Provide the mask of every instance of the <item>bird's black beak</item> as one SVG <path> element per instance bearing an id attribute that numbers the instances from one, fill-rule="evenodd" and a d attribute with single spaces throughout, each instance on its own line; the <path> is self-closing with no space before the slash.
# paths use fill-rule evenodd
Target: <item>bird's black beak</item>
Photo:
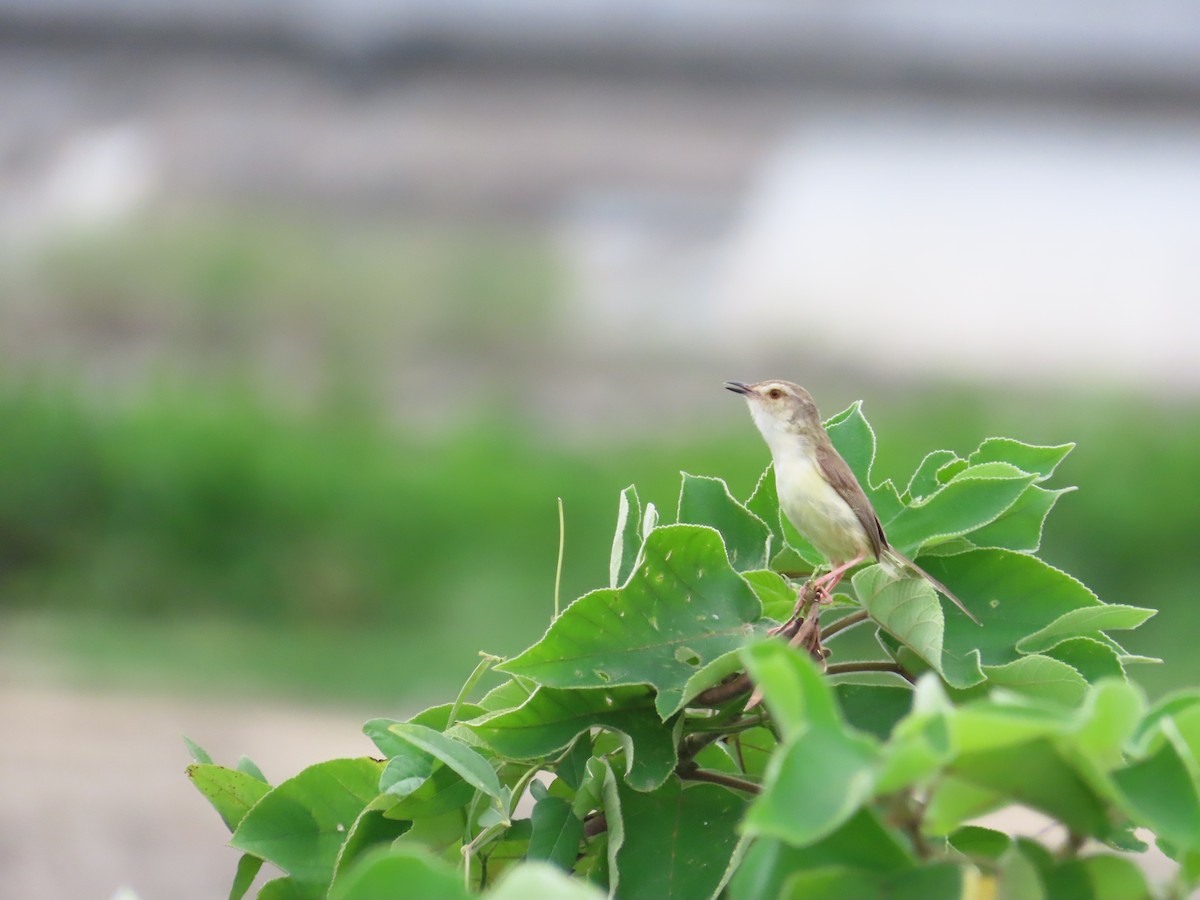
<path id="1" fill-rule="evenodd" d="M 725 388 L 733 392 L 745 395 L 752 393 L 751 388 L 747 385 L 743 383 L 734 381 L 729 381 L 724 384 Z"/>

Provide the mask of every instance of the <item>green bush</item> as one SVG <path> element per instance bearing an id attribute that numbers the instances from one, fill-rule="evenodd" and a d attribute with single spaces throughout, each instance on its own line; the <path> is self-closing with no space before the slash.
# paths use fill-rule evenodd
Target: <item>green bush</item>
<path id="1" fill-rule="evenodd" d="M 1200 694 L 1187 693 L 1150 707 L 1125 670 L 1140 661 L 1109 634 L 1138 627 L 1154 612 L 1134 605 L 1102 603 L 1084 584 L 1038 558 L 1044 521 L 1063 490 L 1047 485 L 1071 445 L 1039 446 L 992 438 L 964 457 L 944 450 L 927 455 L 903 483 L 871 479 L 875 436 L 856 406 L 830 421 L 831 438 L 854 468 L 898 548 L 950 587 L 983 623 L 979 628 L 921 580 L 889 578 L 877 565 L 860 569 L 829 607 L 815 602 L 805 584 L 818 561 L 801 540 L 789 541 L 769 470 L 743 503 L 719 479 L 684 476 L 676 522 L 623 491 L 606 588 L 587 593 L 560 613 L 537 643 L 509 659 L 486 657 L 455 699 L 403 721 L 375 718 L 364 727 L 383 757 L 323 761 L 272 787 L 248 759 L 231 768 L 217 766 L 194 744 L 190 778 L 220 813 L 242 855 L 230 897 L 246 895 L 265 861 L 285 873 L 260 888 L 263 900 L 510 897 L 852 900 L 915 897 L 1142 900 L 1157 895 L 1126 852 L 1146 849 L 1134 829 L 1147 829 L 1182 868 L 1162 895 L 1181 898 L 1200 880 Z M 1013 803 L 1033 808 L 1056 825 L 1035 839 L 1017 837 L 973 823 L 979 816 Z M 871 658 L 845 658 L 842 639 L 869 625 L 878 640 Z M 485 669 L 494 666 L 507 679 L 477 700 L 470 700 Z"/>

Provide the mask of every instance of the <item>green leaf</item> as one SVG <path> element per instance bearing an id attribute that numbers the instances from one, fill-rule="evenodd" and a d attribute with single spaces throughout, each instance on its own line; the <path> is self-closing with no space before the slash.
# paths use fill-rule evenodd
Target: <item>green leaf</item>
<path id="1" fill-rule="evenodd" d="M 999 518 L 970 533 L 970 540 L 975 546 L 985 548 L 999 548 L 1031 553 L 1039 550 L 1045 520 L 1061 495 L 1075 491 L 1073 487 L 1049 490 L 1034 484 L 1025 490 L 1012 505 Z"/>
<path id="2" fill-rule="evenodd" d="M 461 862 L 464 837 L 467 830 L 468 818 L 467 811 L 461 807 L 436 816 L 418 819 L 413 822 L 411 828 L 393 842 L 394 847 L 413 846 L 421 848 L 448 862 L 457 864 Z M 490 811 L 495 807 L 486 807 Z"/>
<path id="3" fill-rule="evenodd" d="M 486 900 L 605 900 L 605 893 L 593 886 L 564 874 L 551 866 L 541 863 L 531 862 L 514 867 L 505 873 L 494 888 L 485 894 Z"/>
<path id="4" fill-rule="evenodd" d="M 640 531 L 641 515 L 641 506 L 635 486 L 631 485 L 623 490 L 619 497 L 618 519 L 610 556 L 609 581 L 610 588 L 616 588 L 625 583 L 637 564 L 637 557 L 642 543 Z"/>
<path id="5" fill-rule="evenodd" d="M 955 850 L 974 860 L 988 859 L 995 860 L 999 858 L 1013 845 L 1008 835 L 1002 832 L 979 826 L 969 825 L 960 828 L 948 836 L 947 841 Z"/>
<path id="6" fill-rule="evenodd" d="M 780 900 L 830 900 L 834 898 L 853 898 L 857 900 L 884 900 L 882 881 L 876 876 L 839 866 L 829 866 L 797 872 L 788 879 L 778 896 Z"/>
<path id="7" fill-rule="evenodd" d="M 1103 606 L 1093 593 L 1076 579 L 1034 557 L 1006 550 L 982 549 L 947 557 L 923 557 L 920 562 L 927 571 L 961 597 L 983 622 L 983 628 L 978 627 L 962 616 L 947 616 L 942 663 L 947 681 L 957 687 L 970 683 L 976 660 L 990 666 L 1003 665 L 1022 657 L 1016 646 L 1028 636 L 1043 629 L 1066 614 L 1078 610 Z"/>
<path id="8" fill-rule="evenodd" d="M 541 758 L 566 747 L 582 732 L 597 726 L 618 733 L 626 750 L 627 779 L 640 790 L 650 790 L 661 784 L 674 769 L 678 761 L 672 729 L 662 723 L 655 710 L 653 696 L 645 687 L 634 687 L 570 690 L 539 688 L 521 707 L 471 722 L 468 726 L 499 754 L 512 759 L 529 760 Z"/>
<path id="9" fill-rule="evenodd" d="M 570 751 L 561 760 L 555 770 L 557 780 L 570 787 L 573 791 L 577 791 L 586 776 L 586 767 L 592 753 L 592 744 L 590 736 L 583 736 L 572 744 Z"/>
<path id="10" fill-rule="evenodd" d="M 956 864 L 948 862 L 926 864 L 916 868 L 898 873 L 885 880 L 885 894 L 889 900 L 928 900 L 928 898 L 950 898 L 963 897 L 966 883 L 963 869 Z"/>
<path id="11" fill-rule="evenodd" d="M 210 755 L 197 743 L 186 736 L 181 736 L 193 761 L 200 764 L 213 765 L 213 761 Z"/>
<path id="12" fill-rule="evenodd" d="M 797 735 L 810 728 L 841 730 L 842 722 L 831 688 L 809 657 L 779 640 L 763 639 L 743 649 L 743 657 L 752 679 L 761 691 L 774 722 L 784 739 Z"/>
<path id="13" fill-rule="evenodd" d="M 397 799 L 385 810 L 388 819 L 417 819 L 435 817 L 463 807 L 475 796 L 475 788 L 464 780 L 457 772 L 414 747 L 410 749 L 411 755 L 399 754 L 389 761 L 380 779 L 380 790 Z"/>
<path id="14" fill-rule="evenodd" d="M 876 449 L 875 433 L 861 411 L 861 402 L 856 402 L 824 423 L 833 444 L 855 474 L 881 521 L 890 521 L 904 506 L 893 483 L 889 479 L 876 485 L 871 478 Z"/>
<path id="15" fill-rule="evenodd" d="M 1034 480 L 1033 476 L 1005 463 L 985 463 L 964 469 L 932 495 L 903 509 L 886 521 L 880 517 L 890 541 L 903 553 L 912 557 L 923 544 L 970 533 L 994 521 L 1010 508 Z"/>
<path id="16" fill-rule="evenodd" d="M 761 620 L 761 605 L 750 586 L 730 567 L 719 535 L 707 526 L 671 525 L 654 529 L 643 547 L 645 561 L 622 589 L 592 591 L 567 608 L 537 644 L 497 668 L 506 672 L 531 678 L 547 686 L 563 688 L 609 687 L 646 683 L 658 689 L 658 714 L 665 718 L 678 704 L 683 689 L 693 674 L 721 655 L 742 645 Z"/>
<path id="17" fill-rule="evenodd" d="M 463 743 L 425 726 L 413 723 L 394 723 L 388 729 L 393 735 L 430 754 L 450 768 L 476 789 L 499 801 L 503 798 L 502 789 L 496 773 L 488 761 L 477 752 Z"/>
<path id="18" fill-rule="evenodd" d="M 898 722 L 908 714 L 912 705 L 913 693 L 909 688 L 870 684 L 840 683 L 833 687 L 840 709 L 850 725 L 883 741 L 887 739 Z"/>
<path id="19" fill-rule="evenodd" d="M 1063 641 L 1047 651 L 1045 655 L 1065 664 L 1078 673 L 1090 684 L 1108 678 L 1122 679 L 1125 675 L 1124 669 L 1116 651 L 1101 641 L 1086 637 L 1080 637 Z"/>
<path id="20" fill-rule="evenodd" d="M 267 883 L 262 887 L 257 895 L 258 900 L 319 900 L 319 895 L 313 893 L 311 887 L 307 887 L 291 877 L 284 877 L 275 879 Z"/>
<path id="21" fill-rule="evenodd" d="M 1094 685 L 1070 724 L 1076 750 L 1086 756 L 1101 770 L 1106 771 L 1118 766 L 1124 759 L 1126 746 L 1130 744 L 1145 710 L 1145 699 L 1141 690 L 1123 680 L 1105 680 Z"/>
<path id="22" fill-rule="evenodd" d="M 987 787 L 953 775 L 947 775 L 937 780 L 927 803 L 922 830 L 931 835 L 947 835 L 956 830 L 966 821 L 983 815 L 1011 802 L 1001 790 Z"/>
<path id="23" fill-rule="evenodd" d="M 747 834 L 774 837 L 798 845 L 806 844 L 829 834 L 853 816 L 872 795 L 879 756 L 874 744 L 867 739 L 813 723 L 813 727 L 789 739 L 771 759 L 766 772 L 762 792 L 750 808 L 743 825 Z"/>
<path id="24" fill-rule="evenodd" d="M 824 837 L 848 820 L 872 794 L 879 753 L 873 741 L 845 729 L 830 688 L 808 656 L 779 641 L 762 641 L 745 649 L 747 667 L 785 742 L 769 761 L 761 793 L 749 810 L 743 826 L 747 834 L 775 837 L 798 845 Z"/>
<path id="25" fill-rule="evenodd" d="M 1180 849 L 1193 850 L 1200 848 L 1200 796 L 1192 772 L 1195 767 L 1195 759 L 1187 759 L 1175 742 L 1166 741 L 1150 756 L 1112 773 L 1112 779 L 1120 790 L 1123 807 L 1137 820 L 1153 830 L 1157 836 L 1176 844 Z"/>
<path id="26" fill-rule="evenodd" d="M 537 683 L 527 679 L 514 677 L 492 689 L 480 701 L 479 705 L 481 712 L 496 712 L 517 707 L 524 703 L 537 687 Z"/>
<path id="27" fill-rule="evenodd" d="M 532 834 L 527 855 L 530 860 L 543 860 L 569 872 L 574 864 L 584 832 L 583 822 L 573 814 L 570 803 L 560 798 L 548 796 L 536 802 L 532 814 Z"/>
<path id="28" fill-rule="evenodd" d="M 939 471 L 948 464 L 959 460 L 957 454 L 949 450 L 941 449 L 929 452 L 921 461 L 911 478 L 904 492 L 904 500 L 909 501 L 919 501 L 935 493 L 942 485 L 937 476 Z"/>
<path id="29" fill-rule="evenodd" d="M 238 864 L 230 891 L 229 900 L 242 900 L 251 887 L 263 864 L 263 859 L 247 854 L 243 854 L 239 859 Z"/>
<path id="30" fill-rule="evenodd" d="M 1066 861 L 1055 868 L 1045 884 L 1047 895 L 1054 898 L 1076 898 L 1080 900 L 1149 900 L 1152 896 L 1141 871 L 1132 860 L 1110 855 L 1098 855 L 1085 858 Z"/>
<path id="31" fill-rule="evenodd" d="M 759 838 L 750 846 L 730 883 L 730 900 L 753 900 L 757 898 L 778 896 L 786 879 L 794 872 L 829 866 L 839 866 L 879 875 L 902 871 L 915 863 L 903 839 L 883 823 L 870 808 L 866 807 L 825 838 L 803 847 L 795 847 L 772 838 Z"/>
<path id="32" fill-rule="evenodd" d="M 952 764 L 955 775 L 986 791 L 996 792 L 1010 803 L 1016 802 L 1044 812 L 1062 822 L 1078 834 L 1102 836 L 1108 829 L 1108 813 L 1106 804 L 1083 779 L 1073 765 L 1064 759 L 1053 742 L 1046 739 L 1038 739 L 1024 744 L 962 754 Z"/>
<path id="33" fill-rule="evenodd" d="M 607 760 L 593 758 L 588 765 L 590 780 L 599 781 L 598 790 L 602 804 L 608 838 L 606 848 L 606 858 L 609 882 L 609 896 L 616 896 L 621 887 L 622 870 L 618 863 L 618 857 L 625 844 L 626 836 L 625 818 L 619 781 Z"/>
<path id="34" fill-rule="evenodd" d="M 1116 604 L 1086 606 L 1068 611 L 1045 626 L 1021 639 L 1015 646 L 1023 653 L 1043 652 L 1070 638 L 1090 636 L 1102 631 L 1135 629 L 1156 614 L 1155 610 Z"/>
<path id="35" fill-rule="evenodd" d="M 238 771 L 242 772 L 267 784 L 267 779 L 259 767 L 248 757 L 244 755 L 239 757 L 238 761 L 235 767 Z"/>
<path id="36" fill-rule="evenodd" d="M 737 825 L 745 809 L 746 799 L 725 788 L 710 784 L 698 784 L 684 787 L 673 777 L 655 792 L 645 793 L 618 787 L 626 837 L 615 861 L 621 871 L 617 897 L 692 900 L 710 896 L 721 880 L 737 839 Z"/>
<path id="37" fill-rule="evenodd" d="M 463 884 L 462 876 L 447 865 L 419 847 L 403 845 L 398 847 L 377 849 L 366 855 L 348 871 L 345 877 L 339 879 L 330 895 L 331 900 L 380 900 L 391 897 L 397 898 L 408 897 L 424 900 L 469 900 L 470 896 Z"/>
<path id="38" fill-rule="evenodd" d="M 718 478 L 691 475 L 684 472 L 676 520 L 682 524 L 708 525 L 720 533 L 725 543 L 728 559 L 732 567 L 739 571 L 762 569 L 769 563 L 772 539 L 771 531 L 765 522 L 732 497 L 725 482 Z"/>
<path id="39" fill-rule="evenodd" d="M 449 728 L 451 715 L 456 713 L 459 718 L 469 718 L 483 714 L 484 707 L 464 702 L 442 704 L 428 708 L 411 717 L 408 722 L 441 732 Z M 391 725 L 400 724 L 396 719 L 376 718 L 365 723 L 362 730 L 372 741 L 383 755 L 390 758 L 409 751 L 411 744 L 390 731 Z M 513 682 L 507 682 L 489 693 L 488 698 L 496 698 L 503 694 L 506 700 L 510 695 L 521 694 L 521 700 L 533 689 L 522 692 L 519 684 L 512 687 Z M 521 702 L 517 700 L 511 705 Z"/>
<path id="40" fill-rule="evenodd" d="M 335 861 L 333 882 L 331 892 L 335 890 L 346 871 L 373 849 L 380 846 L 387 846 L 411 829 L 411 822 L 388 817 L 382 807 L 386 803 L 378 799 L 362 811 L 350 829 Z"/>
<path id="41" fill-rule="evenodd" d="M 194 785 L 209 801 L 216 810 L 230 831 L 235 831 L 245 814 L 271 789 L 265 782 L 243 772 L 211 764 L 195 763 L 187 767 L 186 772 Z"/>
<path id="42" fill-rule="evenodd" d="M 934 590 L 923 578 L 897 578 L 887 573 L 881 566 L 875 565 L 857 572 L 851 577 L 855 592 L 874 620 L 896 639 L 908 647 L 935 670 L 942 674 L 943 638 L 945 622 L 941 604 Z"/>
<path id="43" fill-rule="evenodd" d="M 997 437 L 984 440 L 977 449 L 968 458 L 968 464 L 975 465 L 990 462 L 1006 462 L 1026 472 L 1036 474 L 1039 482 L 1049 478 L 1061 462 L 1075 447 L 1074 443 L 1052 446 L 1043 446 L 1027 444 L 1014 439 Z"/>
<path id="44" fill-rule="evenodd" d="M 1068 664 L 1048 656 L 1029 655 L 1000 666 L 984 666 L 984 671 L 991 687 L 1004 687 L 1027 696 L 1054 700 L 1068 706 L 1075 706 L 1082 700 L 1088 690 L 1088 684 L 1081 673 Z"/>
<path id="45" fill-rule="evenodd" d="M 382 764 L 369 758 L 331 760 L 310 767 L 272 789 L 256 803 L 242 819 L 230 841 L 231 846 L 274 863 L 301 884 L 323 888 L 329 884 L 337 854 L 350 827 L 363 809 L 376 795 Z"/>
<path id="46" fill-rule="evenodd" d="M 1047 895 L 1042 882 L 1040 868 L 1031 857 L 1029 843 L 1019 839 L 1000 857 L 998 872 L 999 877 L 995 892 L 996 900 L 1058 900 Z"/>
<path id="47" fill-rule="evenodd" d="M 743 576 L 759 598 L 766 616 L 777 621 L 785 621 L 791 616 L 796 604 L 797 596 L 796 590 L 777 571 L 765 570 L 742 572 Z"/>

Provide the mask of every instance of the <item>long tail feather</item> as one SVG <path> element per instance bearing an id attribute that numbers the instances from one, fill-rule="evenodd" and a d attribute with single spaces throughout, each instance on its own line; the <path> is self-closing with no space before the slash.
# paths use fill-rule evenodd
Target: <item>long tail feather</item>
<path id="1" fill-rule="evenodd" d="M 954 603 L 961 611 L 977 625 L 982 627 L 982 623 L 964 604 L 958 597 L 943 584 L 914 562 L 891 547 L 886 547 L 881 556 L 881 561 L 895 564 L 908 569 L 923 578 L 939 592 Z"/>

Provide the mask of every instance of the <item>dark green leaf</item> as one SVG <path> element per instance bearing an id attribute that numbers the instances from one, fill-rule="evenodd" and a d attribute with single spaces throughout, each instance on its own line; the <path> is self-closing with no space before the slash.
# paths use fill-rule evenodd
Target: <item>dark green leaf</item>
<path id="1" fill-rule="evenodd" d="M 654 707 L 654 697 L 646 688 L 635 686 L 596 690 L 568 690 L 540 688 L 520 707 L 469 723 L 469 727 L 501 755 L 515 759 L 529 760 L 541 758 L 566 747 L 576 736 L 594 727 L 601 727 L 619 733 L 626 748 L 627 779 L 640 790 L 650 790 L 663 782 L 678 762 L 671 728 L 663 725 Z"/>
<path id="2" fill-rule="evenodd" d="M 1071 898 L 1075 900 L 1151 900 L 1152 895 L 1138 866 L 1131 860 L 1110 855 L 1100 855 L 1068 861 L 1056 867 L 1046 880 L 1047 895 L 1052 898 Z"/>
<path id="3" fill-rule="evenodd" d="M 693 900 L 710 896 L 721 880 L 737 839 L 736 828 L 747 803 L 743 798 L 725 788 L 710 784 L 699 784 L 683 787 L 677 779 L 671 779 L 655 792 L 646 793 L 619 787 L 626 839 L 617 856 L 620 875 L 617 897 Z"/>
<path id="4" fill-rule="evenodd" d="M 570 871 L 574 865 L 584 831 L 583 822 L 573 814 L 570 803 L 559 798 L 547 796 L 535 804 L 532 815 L 532 835 L 529 843 L 528 856 L 529 860 L 544 860 L 566 871 Z"/>
<path id="5" fill-rule="evenodd" d="M 724 541 L 729 562 L 738 572 L 765 568 L 771 556 L 772 533 L 765 522 L 732 497 L 725 482 L 720 479 L 683 473 L 676 521 L 682 524 L 708 525 L 720 533 Z"/>
<path id="6" fill-rule="evenodd" d="M 983 624 L 982 629 L 960 615 L 947 615 L 943 651 L 943 668 L 948 682 L 958 687 L 971 683 L 970 670 L 980 659 L 984 665 L 1003 665 L 1019 658 L 1018 643 L 1067 614 L 1077 610 L 1103 607 L 1095 595 L 1076 579 L 1034 557 L 1006 550 L 984 549 L 947 557 L 923 557 L 921 563 L 933 576 L 945 584 L 967 603 Z"/>
<path id="7" fill-rule="evenodd" d="M 416 747 L 430 754 L 452 769 L 474 788 L 498 800 L 502 798 L 501 786 L 494 770 L 485 758 L 466 745 L 430 728 L 414 723 L 396 723 L 389 726 L 389 732 Z"/>
<path id="8" fill-rule="evenodd" d="M 657 527 L 644 542 L 644 562 L 622 589 L 593 591 L 568 607 L 537 644 L 497 668 L 533 679 L 547 686 L 565 688 L 599 688 L 648 683 L 658 689 L 658 712 L 664 717 L 677 708 L 688 680 L 706 664 L 743 644 L 761 619 L 761 605 L 750 586 L 730 567 L 719 535 L 710 528 L 690 524 Z"/>
<path id="9" fill-rule="evenodd" d="M 240 858 L 230 891 L 229 900 L 242 900 L 251 887 L 263 864 L 263 859 L 247 854 L 243 854 Z"/>
<path id="10" fill-rule="evenodd" d="M 304 885 L 327 886 L 332 876 L 334 862 L 348 830 L 364 807 L 376 796 L 382 764 L 367 758 L 332 760 L 312 766 L 270 790 L 242 819 L 230 841 L 235 848 L 270 861 Z M 242 776 L 256 784 L 262 784 L 247 776 Z"/>
<path id="11" fill-rule="evenodd" d="M 843 683 L 836 685 L 834 689 L 842 712 L 849 724 L 882 740 L 886 740 L 895 726 L 909 711 L 912 705 L 913 693 L 910 688 L 863 684 Z"/>

